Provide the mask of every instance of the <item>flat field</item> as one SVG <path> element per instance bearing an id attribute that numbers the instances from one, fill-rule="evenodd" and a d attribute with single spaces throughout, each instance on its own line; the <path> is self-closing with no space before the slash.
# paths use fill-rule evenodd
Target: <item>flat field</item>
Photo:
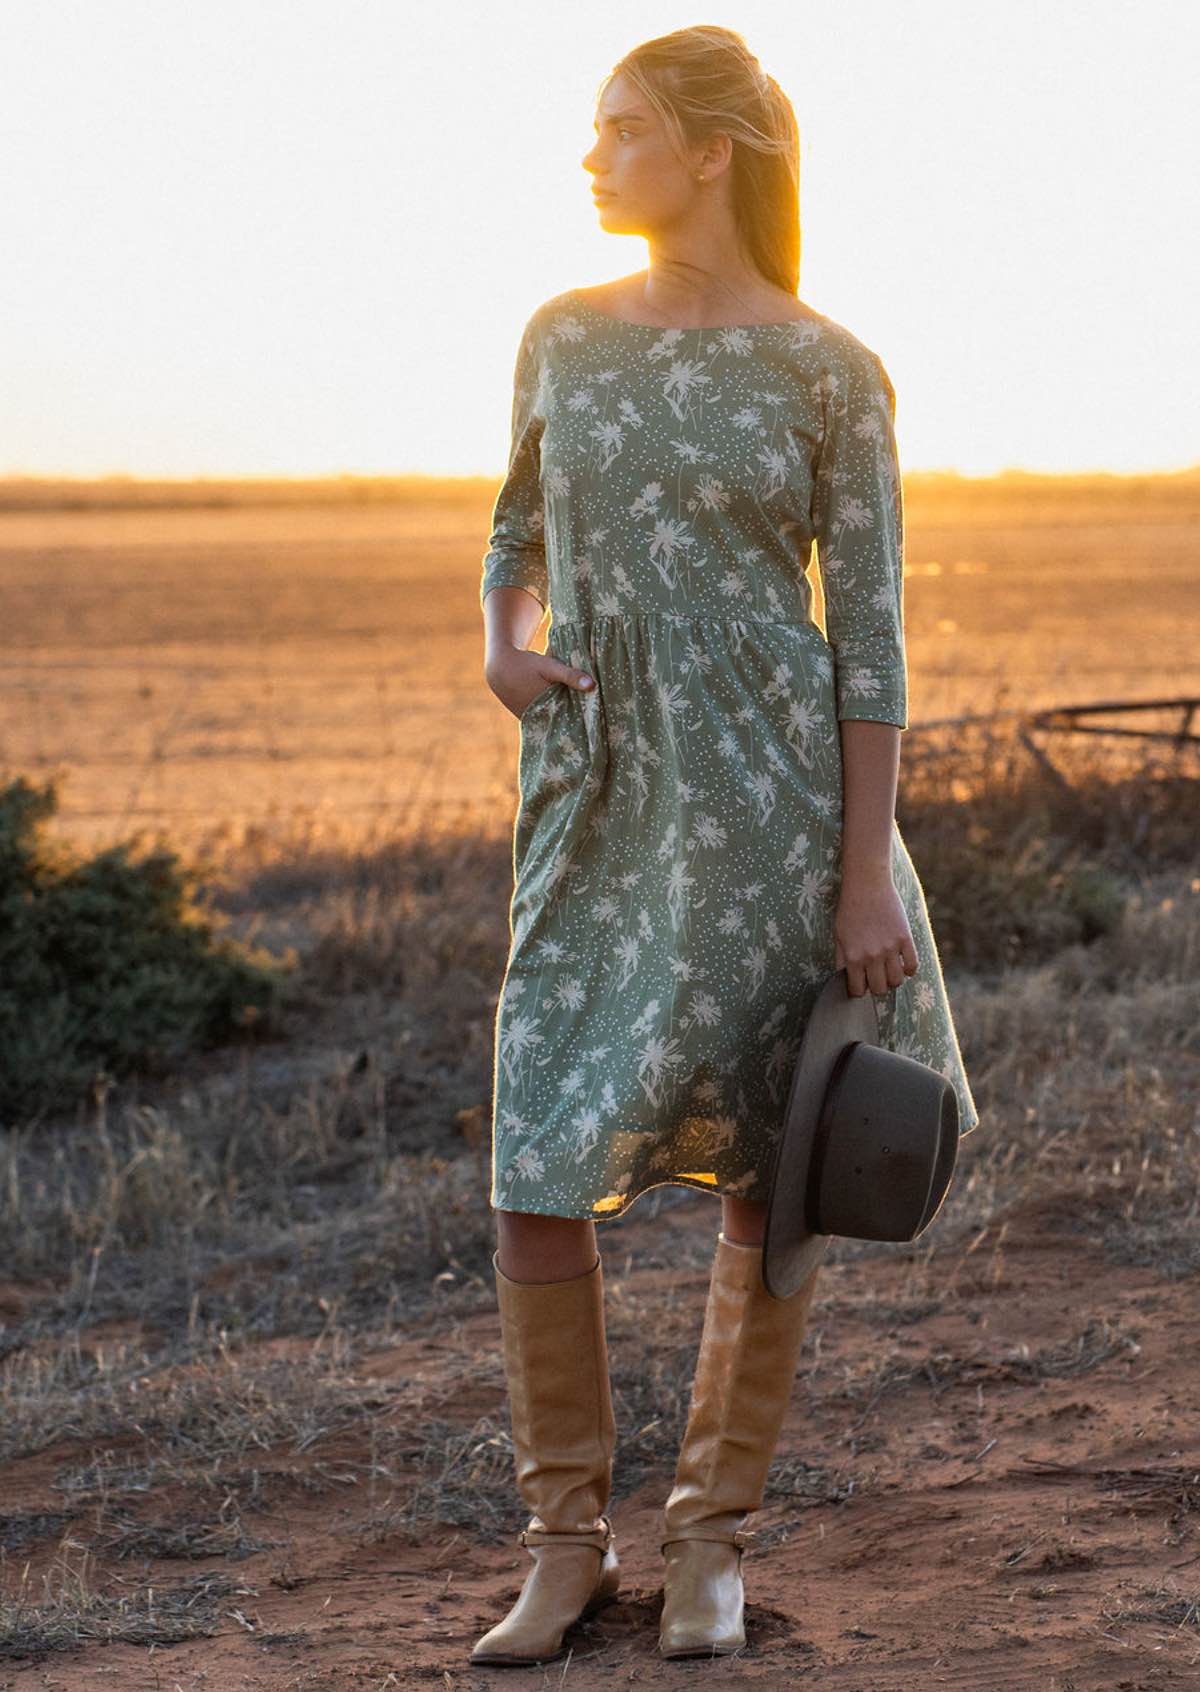
<path id="1" fill-rule="evenodd" d="M 371 818 L 391 828 L 431 806 L 501 811 L 514 805 L 516 725 L 484 685 L 478 583 L 495 485 L 478 482 L 323 483 L 0 484 L 0 765 L 34 774 L 63 771 L 58 828 L 97 843 L 166 824 L 177 839 L 247 820 Z M 906 485 L 906 604 L 911 726 L 969 713 L 1200 693 L 1200 474 L 1152 478 L 911 478 Z"/>

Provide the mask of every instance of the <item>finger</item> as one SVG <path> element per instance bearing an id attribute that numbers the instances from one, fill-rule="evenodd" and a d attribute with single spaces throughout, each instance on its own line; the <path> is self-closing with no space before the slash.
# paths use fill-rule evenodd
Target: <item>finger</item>
<path id="1" fill-rule="evenodd" d="M 911 935 L 905 935 L 900 944 L 900 951 L 903 958 L 906 974 L 910 976 L 916 974 L 919 969 L 919 961 Z"/>
<path id="2" fill-rule="evenodd" d="M 893 990 L 906 979 L 905 967 L 901 957 L 899 944 L 888 953 L 885 961 L 888 990 Z"/>
<path id="3" fill-rule="evenodd" d="M 594 688 L 595 684 L 594 678 L 588 670 L 561 664 L 558 670 L 557 678 L 576 688 L 586 692 Z"/>
<path id="4" fill-rule="evenodd" d="M 886 962 L 881 954 L 866 960 L 866 972 L 871 992 L 878 996 L 884 996 L 890 989 L 887 973 Z"/>
<path id="5" fill-rule="evenodd" d="M 867 985 L 866 975 L 862 964 L 850 962 L 846 964 L 847 974 L 847 990 L 848 996 L 861 996 L 865 993 Z"/>

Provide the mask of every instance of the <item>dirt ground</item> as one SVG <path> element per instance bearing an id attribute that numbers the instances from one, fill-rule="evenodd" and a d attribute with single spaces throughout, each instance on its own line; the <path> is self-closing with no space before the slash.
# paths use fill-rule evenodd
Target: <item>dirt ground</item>
<path id="1" fill-rule="evenodd" d="M 305 1470 L 350 1475 L 370 1456 L 365 1437 L 321 1443 L 318 1456 L 263 1452 L 263 1467 L 280 1489 L 254 1525 L 277 1549 L 211 1568 L 234 1578 L 217 1635 L 166 1647 L 96 1644 L 29 1664 L 0 1664 L 0 1688 L 140 1691 L 420 1687 L 677 1685 L 687 1676 L 776 1687 L 805 1682 L 857 1692 L 907 1692 L 916 1685 L 1068 1691 L 1200 1687 L 1200 1386 L 1194 1281 L 1113 1263 L 1066 1198 L 999 1218 L 967 1239 L 847 1255 L 851 1242 L 836 1243 L 823 1268 L 791 1406 L 757 1527 L 768 1543 L 745 1555 L 748 1647 L 734 1660 L 666 1662 L 655 1653 L 662 1584 L 656 1538 L 669 1477 L 661 1473 L 623 1495 L 621 1415 L 612 1511 L 624 1578 L 619 1601 L 567 1636 L 569 1655 L 541 1667 L 470 1669 L 470 1646 L 513 1601 L 529 1559 L 509 1535 L 491 1543 L 455 1522 L 349 1549 L 362 1488 L 304 1493 Z M 699 1194 L 600 1230 L 609 1302 L 611 1364 L 620 1365 L 621 1311 L 664 1309 L 698 1337 L 707 1272 L 661 1266 L 703 1254 L 717 1211 Z M 445 1420 L 484 1431 L 504 1413 L 497 1317 L 480 1296 L 469 1315 L 443 1309 L 368 1362 L 372 1377 L 431 1394 Z M 4 1481 L 8 1512 L 62 1509 L 53 1476 L 89 1453 L 69 1442 L 12 1465 Z M 178 1581 L 178 1565 L 162 1564 L 163 1586 Z M 156 1488 L 159 1519 L 170 1495 Z"/>

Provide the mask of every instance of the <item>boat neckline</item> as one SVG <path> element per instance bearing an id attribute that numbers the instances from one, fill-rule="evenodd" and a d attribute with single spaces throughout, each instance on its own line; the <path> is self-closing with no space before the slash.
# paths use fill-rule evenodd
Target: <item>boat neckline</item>
<path id="1" fill-rule="evenodd" d="M 809 321 L 809 316 L 768 322 L 721 324 L 717 325 L 690 325 L 682 326 L 642 323 L 617 317 L 612 314 L 601 311 L 590 303 L 578 289 L 570 289 L 563 297 L 577 304 L 596 318 L 622 327 L 653 330 L 660 334 L 669 332 L 686 333 L 716 333 L 737 330 L 745 330 L 790 328 Z"/>

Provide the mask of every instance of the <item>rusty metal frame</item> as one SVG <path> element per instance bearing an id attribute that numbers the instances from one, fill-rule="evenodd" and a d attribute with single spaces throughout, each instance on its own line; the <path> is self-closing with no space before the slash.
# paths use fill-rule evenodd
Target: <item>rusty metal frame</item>
<path id="1" fill-rule="evenodd" d="M 1033 712 L 1008 711 L 935 719 L 910 725 L 909 732 L 1010 720 L 1016 724 L 1017 737 L 1047 774 L 1063 789 L 1070 791 L 1070 783 L 1032 736 L 1032 732 L 1086 734 L 1169 742 L 1180 752 L 1185 746 L 1200 746 L 1200 729 L 1194 726 L 1200 707 L 1200 697 L 1182 696 L 1167 699 L 1107 701 L 1052 707 Z M 1179 728 L 1173 731 L 1088 723 L 1078 719 L 1101 714 L 1151 711 L 1176 710 L 1180 713 Z"/>

